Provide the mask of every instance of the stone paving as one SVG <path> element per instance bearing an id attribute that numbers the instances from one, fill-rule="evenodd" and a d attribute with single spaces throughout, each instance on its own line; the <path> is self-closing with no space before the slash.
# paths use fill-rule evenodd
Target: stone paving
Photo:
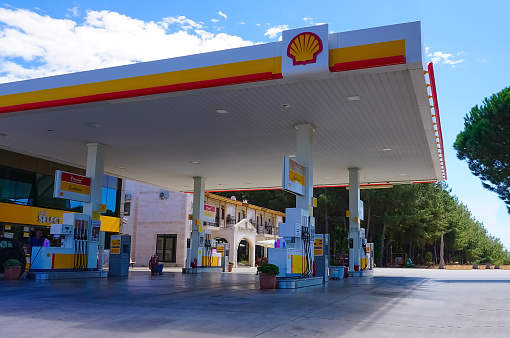
<path id="1" fill-rule="evenodd" d="M 463 271 L 377 268 L 374 277 L 332 280 L 326 285 L 293 290 L 260 291 L 254 268 L 235 269 L 233 273 L 188 275 L 181 274 L 178 269 L 167 269 L 164 275 L 151 277 L 148 269 L 134 268 L 128 278 L 48 281 L 0 281 L 0 337 L 226 337 L 477 337 L 510 337 L 510 270 L 467 270 Z"/>

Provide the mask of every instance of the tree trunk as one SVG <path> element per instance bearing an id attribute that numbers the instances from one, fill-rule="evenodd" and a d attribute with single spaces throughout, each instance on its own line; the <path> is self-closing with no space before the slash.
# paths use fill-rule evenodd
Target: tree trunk
<path id="1" fill-rule="evenodd" d="M 387 226 L 385 222 L 383 222 L 383 229 L 381 239 L 381 245 L 379 262 L 379 266 L 382 267 L 383 267 L 383 257 L 385 246 L 385 235 Z"/>
<path id="2" fill-rule="evenodd" d="M 441 239 L 440 254 L 440 258 L 439 269 L 443 269 L 445 268 L 444 253 L 444 237 L 443 239 L 444 234 L 442 231 L 441 235 Z"/>

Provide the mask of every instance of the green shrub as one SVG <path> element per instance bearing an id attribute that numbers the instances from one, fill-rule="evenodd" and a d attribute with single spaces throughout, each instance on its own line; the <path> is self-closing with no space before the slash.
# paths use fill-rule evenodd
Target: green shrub
<path id="1" fill-rule="evenodd" d="M 3 263 L 4 268 L 5 267 L 12 266 L 22 266 L 22 262 L 18 261 L 20 260 L 13 259 L 9 259 Z"/>
<path id="2" fill-rule="evenodd" d="M 268 263 L 264 263 L 257 268 L 258 271 L 267 275 L 278 275 L 279 273 L 279 267 L 276 265 Z"/>
<path id="3" fill-rule="evenodd" d="M 433 258 L 433 256 L 431 252 L 429 250 L 427 253 L 426 251 L 425 258 L 425 262 L 432 262 Z"/>

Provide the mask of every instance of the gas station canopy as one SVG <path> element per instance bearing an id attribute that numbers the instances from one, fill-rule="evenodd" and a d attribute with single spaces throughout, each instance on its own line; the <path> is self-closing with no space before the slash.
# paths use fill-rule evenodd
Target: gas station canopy
<path id="1" fill-rule="evenodd" d="M 437 104 L 433 82 L 430 94 L 427 85 L 429 77 L 424 71 L 420 22 L 415 22 L 348 32 L 329 34 L 327 25 L 284 31 L 280 42 L 175 58 L 4 84 L 0 87 L 0 148 L 85 168 L 88 142 L 107 145 L 105 173 L 178 191 L 193 191 L 193 176 L 206 177 L 206 190 L 281 188 L 282 157 L 296 154 L 296 124 L 312 124 L 315 129 L 314 154 L 314 186 L 347 185 L 349 168 L 359 168 L 361 184 L 410 183 L 420 181 L 439 181 L 445 178 L 440 124 L 437 109 L 431 107 L 429 94 Z"/>

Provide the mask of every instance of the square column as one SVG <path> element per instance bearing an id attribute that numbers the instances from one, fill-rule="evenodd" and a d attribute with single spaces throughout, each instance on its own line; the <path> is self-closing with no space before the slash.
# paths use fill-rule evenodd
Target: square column
<path id="1" fill-rule="evenodd" d="M 83 203 L 83 214 L 88 216 L 93 220 L 99 220 L 100 207 L 102 196 L 102 190 L 104 170 L 105 156 L 106 146 L 98 143 L 91 143 L 87 144 L 88 148 L 86 170 L 86 176 L 91 178 L 91 188 L 90 192 L 91 198 L 89 203 Z M 92 232 L 92 226 L 90 224 L 87 230 L 88 258 L 87 268 L 95 269 L 98 265 L 96 261 L 96 257 L 99 249 L 99 269 L 103 271 L 103 258 L 105 235 L 103 231 L 100 231 L 99 242 L 91 242 Z"/>
<path id="2" fill-rule="evenodd" d="M 359 207 L 360 195 L 360 172 L 358 168 L 349 168 L 349 214 L 350 212 L 349 221 L 349 271 L 354 273 L 354 265 L 360 266 L 361 262 L 360 251 L 361 244 L 360 235 L 360 211 Z M 352 241 L 352 247 L 350 246 Z"/>
<path id="3" fill-rule="evenodd" d="M 193 177 L 194 181 L 193 204 L 193 211 L 192 230 L 190 242 L 190 256 L 187 262 L 187 267 L 189 268 L 191 263 L 196 259 L 198 266 L 201 266 L 201 262 L 199 260 L 199 239 L 201 231 L 203 224 L 203 214 L 205 198 L 205 177 Z"/>
<path id="4" fill-rule="evenodd" d="M 309 210 L 309 207 L 313 205 L 313 153 L 314 127 L 310 124 L 301 124 L 295 126 L 297 130 L 297 137 L 296 158 L 297 162 L 306 167 L 305 178 L 305 194 L 302 196 L 296 195 L 296 207 L 305 210 Z"/>
<path id="5" fill-rule="evenodd" d="M 295 126 L 297 131 L 296 161 L 305 167 L 305 194 L 302 196 L 296 195 L 296 208 L 299 209 L 305 210 L 308 216 L 305 226 L 307 231 L 302 233 L 302 238 L 296 238 L 296 247 L 301 250 L 301 255 L 306 258 L 307 269 L 310 277 L 313 270 L 314 253 L 313 249 L 315 236 L 315 221 L 313 217 L 313 145 L 315 128 L 310 124 L 301 124 Z M 292 247 L 291 243 L 288 247 Z"/>

